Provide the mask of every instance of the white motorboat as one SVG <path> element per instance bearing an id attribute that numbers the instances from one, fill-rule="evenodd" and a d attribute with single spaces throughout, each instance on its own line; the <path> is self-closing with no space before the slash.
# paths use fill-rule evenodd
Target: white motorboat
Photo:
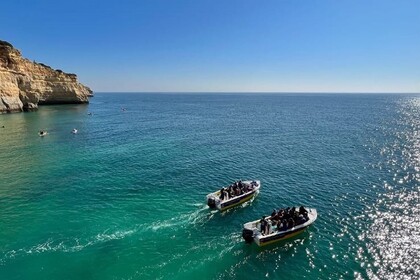
<path id="1" fill-rule="evenodd" d="M 305 217 L 303 219 L 301 215 L 297 216 L 299 220 L 295 224 L 294 220 L 291 227 L 286 225 L 279 230 L 279 229 L 272 225 L 276 223 L 275 219 L 271 216 L 250 222 L 244 224 L 242 235 L 246 242 L 250 244 L 253 240 L 258 246 L 263 246 L 269 244 L 292 237 L 302 232 L 314 222 L 317 218 L 317 210 L 313 208 L 309 208 L 303 207 L 306 211 Z M 265 226 L 267 227 L 262 226 L 263 220 L 265 220 Z M 300 213 L 299 210 L 295 212 Z"/>
<path id="2" fill-rule="evenodd" d="M 223 188 L 215 192 L 211 193 L 206 196 L 207 200 L 207 203 L 210 208 L 216 208 L 221 211 L 223 211 L 243 203 L 250 200 L 254 197 L 259 193 L 260 186 L 260 181 L 256 180 L 250 180 L 246 181 L 238 181 L 231 185 Z"/>

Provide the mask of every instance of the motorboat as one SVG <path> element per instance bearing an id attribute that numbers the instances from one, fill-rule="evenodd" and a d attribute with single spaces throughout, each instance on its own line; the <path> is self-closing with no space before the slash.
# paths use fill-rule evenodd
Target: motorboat
<path id="1" fill-rule="evenodd" d="M 47 134 L 48 136 L 48 132 L 44 130 L 40 130 L 42 131 L 39 131 L 38 135 L 42 137 L 46 136 Z"/>
<path id="2" fill-rule="evenodd" d="M 73 134 L 77 134 L 78 132 L 78 131 L 75 127 L 72 131 Z"/>
<path id="3" fill-rule="evenodd" d="M 265 216 L 261 219 L 250 222 L 244 224 L 242 235 L 247 243 L 255 242 L 258 246 L 262 246 L 290 238 L 299 234 L 311 225 L 317 218 L 317 210 L 313 208 L 307 208 L 303 206 L 299 208 L 295 207 L 286 209 L 283 213 L 287 213 L 288 210 L 287 219 L 283 219 L 279 216 L 273 215 L 266 217 Z M 282 221 L 286 221 L 286 225 L 290 219 L 295 220 L 286 226 Z M 279 230 L 278 224 L 282 225 Z"/>
<path id="4" fill-rule="evenodd" d="M 210 208 L 216 208 L 221 211 L 223 211 L 238 205 L 250 200 L 258 194 L 261 185 L 259 180 L 248 180 L 246 181 L 238 181 L 231 185 L 226 187 L 224 187 L 217 191 L 209 194 L 206 196 L 207 200 L 207 203 Z"/>

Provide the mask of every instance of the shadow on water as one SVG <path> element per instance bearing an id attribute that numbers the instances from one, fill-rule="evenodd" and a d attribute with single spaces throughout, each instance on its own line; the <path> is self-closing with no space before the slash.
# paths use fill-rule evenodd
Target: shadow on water
<path id="1" fill-rule="evenodd" d="M 234 257 L 226 270 L 219 272 L 216 277 L 218 279 L 224 279 L 228 278 L 235 279 L 247 278 L 249 276 L 246 271 L 252 270 L 255 275 L 259 275 L 262 277 L 279 277 L 278 270 L 282 270 L 286 264 L 289 268 L 289 270 L 296 270 L 296 267 L 292 268 L 289 263 L 297 263 L 299 262 L 293 261 L 296 257 L 300 259 L 311 259 L 308 247 L 310 243 L 311 233 L 306 230 L 299 235 L 261 247 L 254 243 L 246 244 L 241 236 L 237 239 L 237 242 L 229 252 L 234 255 Z"/>

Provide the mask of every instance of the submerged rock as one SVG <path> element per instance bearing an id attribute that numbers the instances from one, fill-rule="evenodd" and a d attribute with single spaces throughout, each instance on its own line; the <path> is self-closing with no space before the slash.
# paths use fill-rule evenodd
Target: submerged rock
<path id="1" fill-rule="evenodd" d="M 90 95 L 92 97 L 92 90 L 77 81 L 77 75 L 66 73 L 60 70 L 55 70 L 45 64 L 33 62 L 25 58 L 23 58 L 19 50 L 15 49 L 10 43 L 0 40 L 0 114 L 4 113 L 28 111 L 32 111 L 37 109 L 38 105 L 49 104 L 67 104 L 88 103 Z"/>

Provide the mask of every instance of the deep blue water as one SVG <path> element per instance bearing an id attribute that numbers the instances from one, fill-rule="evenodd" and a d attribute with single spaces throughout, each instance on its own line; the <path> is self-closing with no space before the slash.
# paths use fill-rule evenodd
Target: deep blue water
<path id="1" fill-rule="evenodd" d="M 420 95 L 352 94 L 155 94 L 97 93 L 89 105 L 44 106 L 32 113 L 0 115 L 0 279 L 253 279 L 260 278 L 283 279 L 419 279 L 420 272 Z M 262 248 L 244 243 L 241 237 L 242 224 L 270 213 L 272 209 L 301 204 L 316 208 L 319 216 L 314 225 L 296 238 Z M 222 214 L 208 209 L 205 203 L 205 195 L 238 179 L 259 179 L 263 185 L 259 196 L 250 203 Z M 36 132 L 46 128 L 50 135 L 40 138 Z M 69 133 L 74 127 L 80 131 L 75 135 Z"/>

